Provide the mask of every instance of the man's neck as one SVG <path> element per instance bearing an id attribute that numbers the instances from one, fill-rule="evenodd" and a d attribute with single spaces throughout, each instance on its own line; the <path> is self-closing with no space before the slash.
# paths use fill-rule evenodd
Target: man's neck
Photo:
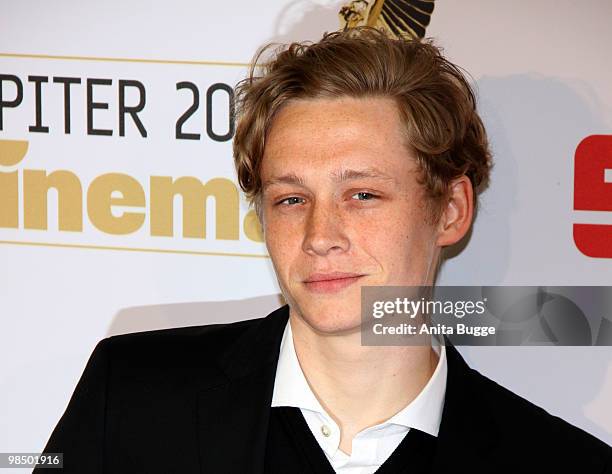
<path id="1" fill-rule="evenodd" d="M 353 436 L 365 428 L 381 423 L 390 418 L 416 398 L 433 374 L 439 358 L 430 346 L 362 346 L 359 330 L 345 335 L 322 335 L 313 330 L 302 318 L 292 315 L 289 321 L 292 330 L 295 350 L 303 372 L 313 392 L 323 407 L 336 422 L 341 430 L 341 449 L 350 455 Z"/>

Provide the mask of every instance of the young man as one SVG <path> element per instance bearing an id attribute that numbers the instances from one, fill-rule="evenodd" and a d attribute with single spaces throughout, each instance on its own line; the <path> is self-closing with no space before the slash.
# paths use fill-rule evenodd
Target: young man
<path id="1" fill-rule="evenodd" d="M 327 35 L 315 45 L 293 44 L 276 52 L 259 73 L 257 68 L 237 87 L 238 123 L 233 147 L 240 185 L 256 207 L 278 281 L 288 304 L 264 318 L 231 324 L 176 329 L 112 337 L 99 343 L 45 452 L 64 452 L 65 472 L 289 473 L 508 472 L 612 472 L 609 446 L 515 395 L 468 367 L 453 346 L 361 346 L 360 290 L 362 286 L 433 285 L 442 249 L 464 238 L 472 223 L 477 191 L 487 182 L 491 161 L 484 127 L 476 112 L 474 94 L 460 71 L 427 42 L 395 40 L 374 29 L 361 28 Z"/>

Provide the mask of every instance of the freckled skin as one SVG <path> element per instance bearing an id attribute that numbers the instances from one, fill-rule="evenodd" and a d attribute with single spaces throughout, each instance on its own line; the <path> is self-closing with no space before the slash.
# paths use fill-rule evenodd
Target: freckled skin
<path id="1" fill-rule="evenodd" d="M 415 285 L 432 284 L 441 248 L 456 242 L 468 231 L 472 216 L 472 187 L 465 175 L 452 180 L 440 220 L 434 224 L 427 224 L 424 190 L 418 182 L 416 161 L 407 147 L 395 102 L 387 98 L 354 99 L 342 97 L 331 99 L 312 99 L 288 102 L 277 114 L 267 137 L 261 172 L 263 191 L 261 207 L 265 241 L 283 293 L 290 306 L 290 321 L 296 354 L 303 372 L 315 395 L 340 428 L 339 449 L 350 455 L 354 436 L 362 430 L 389 418 L 417 396 L 431 376 L 438 360 L 433 350 L 427 346 L 362 346 L 360 335 L 360 288 L 364 285 Z M 336 282 L 308 283 L 312 273 L 352 272 L 361 276 L 335 286 Z"/>
<path id="2" fill-rule="evenodd" d="M 299 317 L 316 332 L 330 335 L 354 332 L 360 325 L 360 286 L 365 285 L 420 285 L 432 283 L 435 263 L 443 240 L 441 225 L 429 225 L 426 220 L 423 188 L 417 181 L 417 165 L 408 147 L 396 103 L 388 98 L 343 98 L 333 99 L 312 99 L 289 102 L 278 113 L 268 134 L 261 172 L 264 188 L 262 206 L 265 241 L 284 295 L 291 308 L 292 317 Z M 335 271 L 357 273 L 363 276 L 345 288 L 331 293 L 313 293 L 304 282 L 314 272 L 328 273 Z M 348 175 L 351 179 L 339 180 L 339 176 L 351 169 L 371 175 L 374 169 L 379 176 Z M 294 180 L 278 180 L 290 174 Z"/>

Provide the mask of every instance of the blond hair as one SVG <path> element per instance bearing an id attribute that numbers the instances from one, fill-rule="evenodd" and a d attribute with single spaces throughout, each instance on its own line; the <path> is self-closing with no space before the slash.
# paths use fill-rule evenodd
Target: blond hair
<path id="1" fill-rule="evenodd" d="M 274 44 L 261 48 L 253 61 L 247 78 L 239 82 L 236 88 L 236 109 L 237 125 L 233 143 L 233 153 L 239 184 L 260 215 L 259 209 L 262 187 L 260 173 L 267 135 L 275 115 L 282 105 L 293 99 L 352 97 L 390 97 L 396 101 L 407 136 L 407 141 L 418 162 L 422 183 L 430 200 L 432 220 L 437 220 L 447 198 L 450 181 L 464 174 L 469 178 L 476 192 L 473 197 L 486 186 L 492 164 L 485 128 L 477 112 L 474 91 L 460 68 L 444 58 L 441 49 L 428 40 L 408 40 L 391 38 L 381 31 L 370 27 L 358 27 L 347 31 L 326 33 L 319 42 L 295 42 L 275 49 L 270 60 L 261 61 Z"/>

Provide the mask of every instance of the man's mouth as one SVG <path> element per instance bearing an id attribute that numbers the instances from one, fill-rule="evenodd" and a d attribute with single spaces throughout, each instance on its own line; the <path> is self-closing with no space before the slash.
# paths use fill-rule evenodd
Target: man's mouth
<path id="1" fill-rule="evenodd" d="M 356 273 L 336 272 L 329 273 L 314 273 L 304 280 L 304 284 L 309 291 L 317 293 L 332 293 L 340 291 L 356 282 L 365 275 Z"/>

